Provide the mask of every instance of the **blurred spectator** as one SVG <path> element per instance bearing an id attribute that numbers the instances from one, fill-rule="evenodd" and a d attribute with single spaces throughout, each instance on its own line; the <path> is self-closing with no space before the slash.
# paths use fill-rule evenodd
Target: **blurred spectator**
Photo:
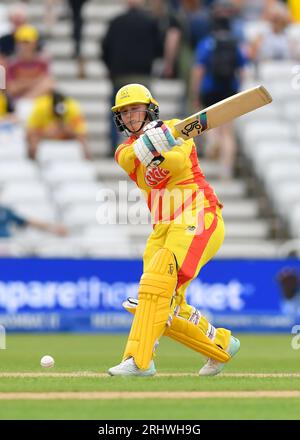
<path id="1" fill-rule="evenodd" d="M 91 155 L 87 143 L 86 135 L 87 131 L 86 124 L 78 103 L 74 99 L 65 96 L 57 91 L 54 91 L 36 99 L 34 103 L 33 111 L 29 118 L 27 126 L 27 135 L 29 150 L 29 157 L 35 159 L 39 143 L 42 140 L 48 139 L 55 140 L 77 140 L 82 146 L 84 154 L 87 159 L 91 159 Z"/>
<path id="2" fill-rule="evenodd" d="M 17 120 L 16 116 L 15 115 L 15 110 L 14 105 L 12 101 L 8 96 L 5 91 L 0 90 L 0 131 L 1 129 L 1 125 L 5 122 L 16 122 Z"/>
<path id="3" fill-rule="evenodd" d="M 268 20 L 271 26 L 269 31 L 257 37 L 252 44 L 250 53 L 253 60 L 257 62 L 269 60 L 297 59 L 299 55 L 298 43 L 286 32 L 286 30 L 291 21 L 291 17 L 288 8 L 282 4 L 277 4 L 268 14 Z"/>
<path id="4" fill-rule="evenodd" d="M 241 7 L 238 0 L 214 0 L 212 11 L 213 11 L 214 15 L 220 15 L 218 16 L 228 17 L 230 24 L 230 30 L 233 36 L 240 44 L 244 42 L 245 38 L 244 31 L 244 20 L 241 16 Z"/>
<path id="5" fill-rule="evenodd" d="M 0 38 L 0 64 L 7 66 L 8 61 L 9 57 L 11 57 L 16 54 L 16 47 L 15 34 L 18 29 L 22 26 L 28 23 L 28 19 L 27 10 L 25 5 L 21 3 L 11 5 L 8 9 L 8 13 L 10 24 L 9 29 Z M 44 47 L 44 43 L 43 38 L 39 37 L 37 45 L 37 49 L 41 52 Z"/>
<path id="6" fill-rule="evenodd" d="M 199 41 L 206 37 L 211 30 L 211 18 L 210 11 L 204 7 L 204 3 L 203 0 L 181 0 L 181 7 L 179 11 L 179 17 L 182 21 L 186 34 L 186 38 L 192 50 L 194 50 Z"/>
<path id="7" fill-rule="evenodd" d="M 5 5 L 1 5 L 0 3 L 0 38 L 3 34 L 4 35 L 10 31 L 10 25 L 7 12 L 7 6 Z"/>
<path id="8" fill-rule="evenodd" d="M 116 17 L 110 22 L 101 44 L 102 48 L 101 58 L 107 66 L 112 85 L 111 105 L 114 105 L 114 98 L 118 90 L 127 83 L 138 83 L 149 87 L 154 59 L 159 58 L 160 50 L 160 37 L 156 20 L 148 12 L 144 10 L 145 0 L 125 0 L 128 9 L 122 14 Z M 112 142 L 111 155 L 114 155 L 115 149 L 118 142 L 118 136 L 113 119 L 110 114 L 109 118 L 111 125 L 111 136 L 110 138 Z"/>
<path id="9" fill-rule="evenodd" d="M 149 3 L 151 13 L 157 21 L 161 40 L 160 44 L 161 52 L 159 55 L 162 62 L 162 67 L 158 73 L 161 76 L 167 78 L 173 78 L 177 76 L 176 69 L 176 62 L 180 44 L 181 36 L 181 27 L 176 15 L 168 5 L 165 0 L 151 0 Z"/>
<path id="10" fill-rule="evenodd" d="M 278 2 L 278 0 L 233 0 L 235 6 L 240 9 L 242 18 L 247 21 L 255 21 L 265 19 L 269 11 L 272 11 L 272 9 Z"/>
<path id="11" fill-rule="evenodd" d="M 73 57 L 77 60 L 78 66 L 78 78 L 85 78 L 84 60 L 82 56 L 81 46 L 82 40 L 83 18 L 83 7 L 88 0 L 67 0 L 71 11 L 72 17 L 72 24 L 73 28 L 72 33 L 74 44 L 74 53 Z"/>
<path id="12" fill-rule="evenodd" d="M 195 63 L 192 72 L 192 79 L 191 83 L 192 93 L 194 97 L 194 110 L 207 107 L 238 92 L 242 76 L 242 71 L 247 62 L 246 58 L 238 43 L 232 35 L 230 17 L 217 8 L 214 12 L 213 33 L 204 40 L 199 43 L 196 50 Z M 233 173 L 237 147 L 235 136 L 232 123 L 228 123 L 207 133 L 207 141 L 206 154 L 210 157 L 214 157 L 220 153 L 221 173 L 220 177 L 225 178 L 230 178 Z"/>
<path id="13" fill-rule="evenodd" d="M 177 11 L 178 10 L 180 6 L 181 0 L 167 0 L 168 7 L 174 11 Z"/>
<path id="14" fill-rule="evenodd" d="M 208 36 L 211 30 L 211 18 L 209 10 L 204 7 L 202 0 L 181 0 L 181 5 L 178 11 L 178 17 L 182 31 L 182 35 L 178 60 L 178 76 L 184 81 L 186 88 L 185 101 L 184 106 L 186 107 L 183 112 L 185 114 L 190 114 L 193 110 L 192 98 L 190 95 L 190 88 L 191 68 L 193 64 L 194 52 L 198 42 L 202 40 Z"/>
<path id="15" fill-rule="evenodd" d="M 281 290 L 282 298 L 282 305 L 281 303 L 283 313 L 293 317 L 300 317 L 300 280 L 299 275 L 296 270 L 289 268 L 284 268 L 278 273 L 277 280 L 279 284 Z"/>
<path id="16" fill-rule="evenodd" d="M 65 3 L 61 0 L 45 0 L 44 3 L 45 7 L 44 14 L 44 25 L 45 33 L 48 38 L 51 38 L 52 35 L 54 30 L 54 27 L 61 12 L 61 8 L 64 4 Z"/>
<path id="17" fill-rule="evenodd" d="M 291 13 L 292 19 L 295 22 L 300 22 L 300 4 L 299 0 L 287 0 L 288 5 Z"/>
<path id="18" fill-rule="evenodd" d="M 6 66 L 8 61 L 8 57 L 12 56 L 15 52 L 15 40 L 14 35 L 17 29 L 27 23 L 27 14 L 25 5 L 21 4 L 13 4 L 8 10 L 8 15 L 10 23 L 10 29 L 6 33 L 1 35 L 0 40 L 0 64 L 4 65 Z"/>
<path id="19" fill-rule="evenodd" d="M 9 93 L 14 99 L 23 98 L 32 99 L 45 93 L 53 87 L 53 80 L 50 75 L 48 61 L 41 57 L 38 51 L 38 45 L 39 35 L 37 30 L 33 26 L 25 25 L 18 28 L 18 29 L 15 33 L 15 37 L 17 48 L 16 57 L 9 64 L 7 72 L 7 89 Z"/>
<path id="20" fill-rule="evenodd" d="M 65 236 L 68 234 L 68 230 L 63 225 L 44 222 L 35 219 L 29 218 L 25 218 L 17 213 L 13 210 L 0 204 L 0 238 L 8 238 L 13 235 L 12 228 L 13 226 L 22 227 L 20 228 L 28 227 L 32 227 L 43 231 L 52 233 L 61 236 Z"/>

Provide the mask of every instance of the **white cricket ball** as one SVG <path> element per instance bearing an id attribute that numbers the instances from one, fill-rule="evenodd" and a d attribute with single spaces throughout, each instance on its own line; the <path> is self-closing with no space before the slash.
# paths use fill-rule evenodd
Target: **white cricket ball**
<path id="1" fill-rule="evenodd" d="M 55 362 L 53 357 L 49 355 L 46 355 L 42 357 L 40 363 L 42 367 L 46 368 L 50 368 L 54 366 Z"/>

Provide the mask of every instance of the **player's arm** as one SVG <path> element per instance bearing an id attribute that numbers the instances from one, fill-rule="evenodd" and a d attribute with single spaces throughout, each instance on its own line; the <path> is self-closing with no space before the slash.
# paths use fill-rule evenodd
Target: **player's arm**
<path id="1" fill-rule="evenodd" d="M 115 153 L 115 160 L 120 166 L 122 168 L 129 174 L 134 169 L 136 157 L 133 146 L 132 144 L 128 144 L 124 143 L 126 144 L 120 144 Z"/>
<path id="2" fill-rule="evenodd" d="M 192 105 L 195 110 L 198 110 L 202 105 L 200 101 L 200 92 L 202 83 L 205 73 L 205 67 L 202 65 L 197 65 L 193 66 L 191 76 L 191 83 L 190 88 L 191 88 L 190 92 L 193 99 Z"/>
<path id="3" fill-rule="evenodd" d="M 168 126 L 164 121 L 154 121 L 148 124 L 144 129 L 144 134 L 135 141 L 133 145 L 134 152 L 136 156 L 144 166 L 157 165 L 159 164 L 161 168 L 166 169 L 173 173 L 180 171 L 184 167 L 188 157 L 184 141 L 179 138 L 175 138 L 172 129 L 173 123 L 177 120 L 169 122 Z"/>
<path id="4" fill-rule="evenodd" d="M 63 225 L 59 224 L 55 224 L 49 223 L 34 219 L 27 219 L 27 225 L 39 230 L 52 233 L 59 236 L 64 236 L 68 235 L 68 229 Z"/>
<path id="5" fill-rule="evenodd" d="M 184 144 L 181 145 L 183 146 L 175 146 L 172 150 L 167 152 L 163 152 L 161 155 L 163 159 L 159 166 L 163 169 L 169 170 L 171 174 L 175 174 L 176 172 L 180 172 L 185 166 L 188 156 L 186 148 L 184 148 Z"/>

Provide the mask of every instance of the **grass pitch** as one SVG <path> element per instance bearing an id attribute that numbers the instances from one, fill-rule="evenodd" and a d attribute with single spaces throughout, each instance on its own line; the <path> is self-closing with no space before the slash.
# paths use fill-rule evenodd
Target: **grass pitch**
<path id="1" fill-rule="evenodd" d="M 300 419 L 300 350 L 291 349 L 291 335 L 240 335 L 241 349 L 237 356 L 224 368 L 224 373 L 214 377 L 201 378 L 196 374 L 205 360 L 196 353 L 166 338 L 161 341 L 156 360 L 158 375 L 152 378 L 124 378 L 107 376 L 106 372 L 109 367 L 119 363 L 126 340 L 126 335 L 88 335 L 66 334 L 36 335 L 16 334 L 7 336 L 7 350 L 0 350 L 0 401 L 0 419 L 86 419 L 109 420 L 117 419 L 160 420 L 247 419 Z M 57 363 L 53 369 L 43 369 L 39 364 L 40 358 L 46 354 L 51 354 Z"/>

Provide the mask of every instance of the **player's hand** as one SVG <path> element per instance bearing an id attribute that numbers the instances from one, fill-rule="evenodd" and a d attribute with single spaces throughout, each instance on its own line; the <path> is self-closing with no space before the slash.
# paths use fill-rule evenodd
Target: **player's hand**
<path id="1" fill-rule="evenodd" d="M 135 141 L 133 145 L 134 151 L 136 156 L 144 166 L 148 167 L 154 160 L 155 159 L 161 158 L 161 162 L 163 159 L 160 153 L 156 150 L 148 137 L 144 134 L 145 135 L 142 135 Z"/>
<path id="2" fill-rule="evenodd" d="M 159 121 L 153 121 L 149 123 L 144 127 L 143 131 L 145 132 L 144 136 L 146 135 L 156 151 L 160 153 L 169 151 L 175 146 L 182 144 L 182 138 L 175 139 L 171 131 L 163 121 L 157 120 Z"/>
<path id="3" fill-rule="evenodd" d="M 52 232 L 57 235 L 63 237 L 69 235 L 69 231 L 64 225 L 58 224 L 56 224 L 52 226 Z"/>

